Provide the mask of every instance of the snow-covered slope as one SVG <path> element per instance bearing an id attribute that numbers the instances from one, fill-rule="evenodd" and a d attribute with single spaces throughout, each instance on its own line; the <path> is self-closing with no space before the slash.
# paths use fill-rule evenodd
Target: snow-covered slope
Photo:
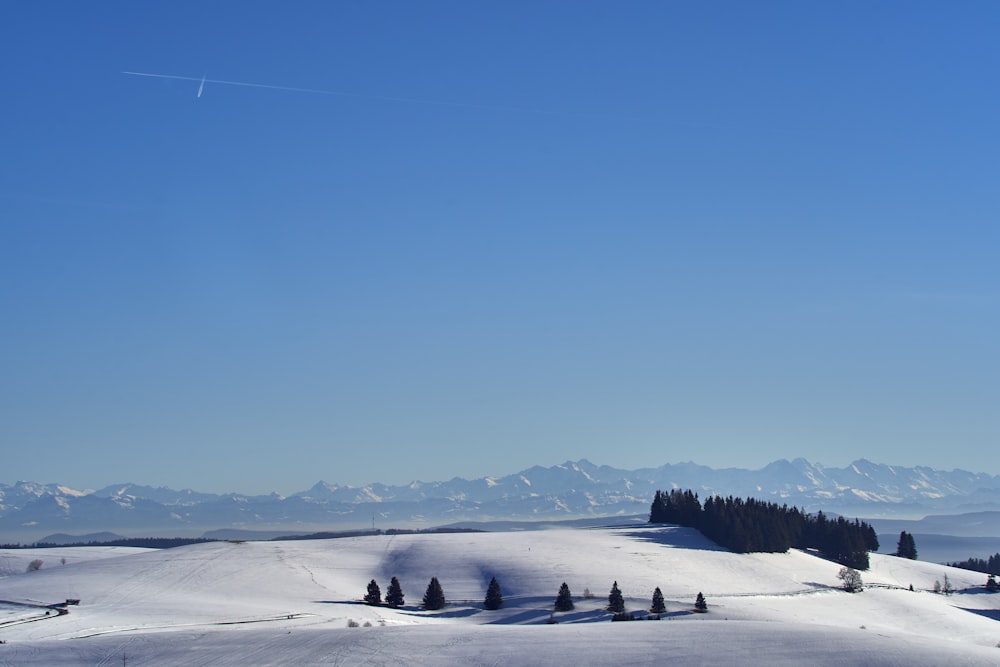
<path id="1" fill-rule="evenodd" d="M 105 549 L 89 560 L 89 549 L 60 549 L 68 563 L 0 578 L 0 598 L 13 602 L 52 602 L 79 597 L 81 605 L 58 617 L 33 607 L 7 605 L 0 618 L 0 664 L 115 664 L 125 658 L 129 664 L 568 664 L 661 664 L 665 661 L 686 664 L 1000 664 L 1000 597 L 982 593 L 983 575 L 921 562 L 873 554 L 865 592 L 853 596 L 837 589 L 838 565 L 804 552 L 739 555 L 720 550 L 691 529 L 642 526 L 599 529 L 490 533 L 377 536 L 315 541 L 211 543 L 158 551 L 137 551 L 113 558 Z M 619 582 L 629 611 L 642 612 L 657 585 L 667 599 L 667 612 L 659 622 L 611 623 L 604 609 L 612 580 Z M 374 577 L 385 591 L 391 576 L 399 577 L 408 603 L 399 611 L 360 604 L 367 582 Z M 440 612 L 424 612 L 418 606 L 429 577 L 438 576 L 450 603 Z M 564 580 L 575 594 L 576 610 L 556 615 L 559 625 L 546 625 L 558 587 Z M 487 583 L 496 575 L 506 602 L 500 611 L 485 611 L 481 605 Z M 1 558 L 52 560 L 51 550 L 0 552 Z M 929 591 L 945 574 L 960 592 L 946 597 Z M 699 591 L 708 599 L 708 614 L 692 614 L 692 602 Z M 346 627 L 352 621 L 373 627 Z M 582 597 L 588 587 L 595 597 Z"/>

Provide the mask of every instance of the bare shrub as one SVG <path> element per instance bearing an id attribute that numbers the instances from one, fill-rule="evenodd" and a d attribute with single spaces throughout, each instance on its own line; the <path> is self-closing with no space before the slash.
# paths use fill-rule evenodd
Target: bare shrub
<path id="1" fill-rule="evenodd" d="M 26 571 L 31 572 L 40 570 L 44 562 L 40 559 L 33 559 L 28 565 Z"/>
<path id="2" fill-rule="evenodd" d="M 863 589 L 863 582 L 860 574 L 857 570 L 845 566 L 841 568 L 837 576 L 843 582 L 842 587 L 845 591 L 853 593 L 861 592 Z"/>

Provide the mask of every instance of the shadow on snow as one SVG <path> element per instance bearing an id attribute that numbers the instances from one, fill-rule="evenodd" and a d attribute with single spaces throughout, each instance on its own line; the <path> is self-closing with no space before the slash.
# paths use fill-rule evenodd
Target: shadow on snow
<path id="1" fill-rule="evenodd" d="M 650 528 L 655 527 L 659 529 L 651 529 L 620 532 L 624 536 L 639 540 L 677 548 L 710 551 L 721 551 L 725 552 L 729 550 L 719 546 L 704 536 L 697 530 L 693 528 L 687 528 L 669 524 L 649 524 Z"/>

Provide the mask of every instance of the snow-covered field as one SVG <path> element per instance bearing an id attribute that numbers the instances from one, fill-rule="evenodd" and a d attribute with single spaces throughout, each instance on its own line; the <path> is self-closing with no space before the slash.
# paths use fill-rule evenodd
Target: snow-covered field
<path id="1" fill-rule="evenodd" d="M 928 563 L 872 554 L 872 569 L 862 574 L 867 590 L 854 596 L 838 589 L 838 565 L 807 553 L 737 555 L 721 550 L 690 529 L 645 526 L 492 533 L 378 536 L 312 541 L 210 543 L 165 550 L 78 548 L 0 551 L 0 641 L 0 665 L 400 665 L 732 664 L 891 665 L 1000 665 L 1000 596 L 983 593 L 984 575 Z M 667 612 L 660 621 L 613 623 L 604 608 L 612 581 L 618 581 L 629 611 L 644 612 L 657 585 L 667 600 Z M 407 604 L 398 610 L 360 604 L 369 580 L 375 578 L 385 593 L 392 575 L 400 578 Z M 442 611 L 424 612 L 418 605 L 431 576 L 438 576 L 449 603 Z M 559 624 L 547 624 L 560 583 L 566 581 L 574 595 L 575 611 L 553 614 Z M 505 600 L 501 611 L 485 611 L 482 601 L 491 576 L 499 580 Z M 53 603 L 70 598 L 82 600 L 65 615 L 22 604 Z M 947 597 L 930 591 L 946 574 L 958 592 Z M 709 605 L 708 614 L 691 613 L 696 593 L 703 592 Z M 45 561 L 40 571 L 24 572 L 35 557 Z"/>

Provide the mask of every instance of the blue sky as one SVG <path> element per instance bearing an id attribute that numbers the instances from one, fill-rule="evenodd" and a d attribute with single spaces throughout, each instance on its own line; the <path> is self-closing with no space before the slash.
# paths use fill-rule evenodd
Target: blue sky
<path id="1" fill-rule="evenodd" d="M 582 458 L 626 468 L 689 460 L 715 467 L 751 467 L 798 456 L 835 466 L 855 459 L 1000 473 L 994 451 L 1000 435 L 999 89 L 995 33 L 1000 7 L 994 2 L 765 3 L 567 2 L 39 3 L 10 4 L 0 27 L 3 137 L 0 164 L 0 431 L 4 450 L 3 481 L 27 479 L 94 488 L 120 481 L 219 490 L 295 492 L 320 479 L 353 484 L 475 477 Z M 207 83 L 200 99 L 197 81 L 130 76 L 127 71 L 320 90 L 328 94 Z"/>

